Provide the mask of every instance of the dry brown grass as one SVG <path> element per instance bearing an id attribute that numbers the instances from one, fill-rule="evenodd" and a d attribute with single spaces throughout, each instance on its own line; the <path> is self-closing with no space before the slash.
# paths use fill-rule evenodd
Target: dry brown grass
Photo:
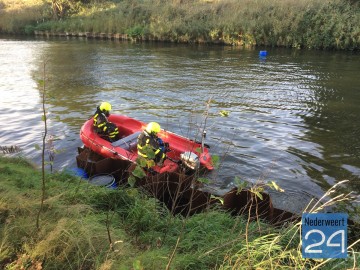
<path id="1" fill-rule="evenodd" d="M 17 32 L 21 32 L 25 25 L 33 23 L 40 20 L 45 16 L 46 10 L 43 1 L 39 0 L 2 0 L 0 3 L 0 31 L 12 33 Z"/>

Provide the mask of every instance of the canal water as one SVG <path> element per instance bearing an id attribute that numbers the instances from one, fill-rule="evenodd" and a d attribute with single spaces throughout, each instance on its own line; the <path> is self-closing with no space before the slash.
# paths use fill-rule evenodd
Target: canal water
<path id="1" fill-rule="evenodd" d="M 40 145 L 44 125 L 41 115 L 41 94 L 44 66 L 45 70 L 46 107 L 48 112 L 49 133 L 52 137 L 48 145 L 55 148 L 54 169 L 59 170 L 76 167 L 77 147 L 83 146 L 78 136 L 81 126 L 93 113 L 101 100 L 112 103 L 114 113 L 124 114 L 146 122 L 158 121 L 164 129 L 192 138 L 198 137 L 205 123 L 207 134 L 206 141 L 212 153 L 220 158 L 220 167 L 208 175 L 211 182 L 208 187 L 221 192 L 233 187 L 235 178 L 255 184 L 261 182 L 274 181 L 286 192 L 276 195 L 276 200 L 287 208 L 300 209 L 312 198 L 319 198 L 332 186 L 340 181 L 347 179 L 341 192 L 348 191 L 360 194 L 360 130 L 359 126 L 360 108 L 360 55 L 353 52 L 315 51 L 267 48 L 267 57 L 259 56 L 259 49 L 245 49 L 217 46 L 201 46 L 154 43 L 133 43 L 105 40 L 88 40 L 84 38 L 30 38 L 1 37 L 0 42 L 0 75 L 1 111 L 0 146 L 16 145 L 22 149 L 20 154 L 40 164 L 41 154 L 35 145 Z M 221 110 L 229 113 L 228 117 L 221 117 Z"/>

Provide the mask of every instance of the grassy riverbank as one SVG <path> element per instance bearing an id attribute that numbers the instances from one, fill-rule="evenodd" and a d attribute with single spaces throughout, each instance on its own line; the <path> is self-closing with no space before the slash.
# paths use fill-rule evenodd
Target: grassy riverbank
<path id="1" fill-rule="evenodd" d="M 55 32 L 87 32 L 116 34 L 117 33 L 130 39 L 141 40 L 157 40 L 174 42 L 197 43 L 216 43 L 250 47 L 258 45 L 316 49 L 359 50 L 360 46 L 360 5 L 358 1 L 338 0 L 321 1 L 317 0 L 256 0 L 174 0 L 170 1 L 156 0 L 78 1 L 54 1 L 62 4 L 63 9 L 55 14 L 50 1 L 34 0 L 29 1 L 21 0 L 0 0 L 0 32 L 7 33 L 24 33 L 33 34 L 35 30 Z M 86 5 L 81 2 L 91 2 Z"/>
<path id="2" fill-rule="evenodd" d="M 85 180 L 63 173 L 48 174 L 46 178 L 46 199 L 40 217 L 39 230 L 36 229 L 36 217 L 41 203 L 41 173 L 24 159 L 0 157 L 0 269 L 7 269 L 154 269 L 187 269 L 310 269 L 316 267 L 323 269 L 352 269 L 360 259 L 359 253 L 349 253 L 350 258 L 328 261 L 301 259 L 299 226 L 293 223 L 277 229 L 264 223 L 248 222 L 247 217 L 233 217 L 219 209 L 210 209 L 206 212 L 189 217 L 173 216 L 156 200 L 143 194 L 138 190 L 124 187 L 115 190 L 88 185 Z"/>

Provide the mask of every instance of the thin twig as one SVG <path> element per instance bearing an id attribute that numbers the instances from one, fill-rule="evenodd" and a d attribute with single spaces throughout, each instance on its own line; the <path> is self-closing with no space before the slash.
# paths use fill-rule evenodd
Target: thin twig
<path id="1" fill-rule="evenodd" d="M 45 198 L 45 193 L 46 189 L 45 182 L 45 155 L 46 141 L 47 131 L 48 133 L 47 127 L 46 108 L 45 109 L 46 95 L 45 77 L 46 73 L 46 64 L 44 61 L 43 66 L 43 79 L 42 100 L 42 110 L 44 125 L 44 133 L 42 139 L 42 163 L 41 161 L 42 167 L 42 192 L 40 208 L 37 215 L 36 223 L 36 227 L 39 231 L 39 225 L 40 215 L 43 209 L 44 202 Z"/>
<path id="2" fill-rule="evenodd" d="M 109 216 L 110 208 L 107 212 L 106 223 L 107 234 L 109 242 L 110 247 L 112 251 L 115 251 L 112 240 L 110 230 L 110 220 Z"/>

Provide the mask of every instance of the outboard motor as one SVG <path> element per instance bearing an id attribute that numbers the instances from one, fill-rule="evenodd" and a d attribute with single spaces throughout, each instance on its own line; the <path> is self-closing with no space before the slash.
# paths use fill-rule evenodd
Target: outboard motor
<path id="1" fill-rule="evenodd" d="M 198 156 L 194 153 L 189 151 L 187 152 L 185 152 L 180 155 L 181 160 L 183 165 L 185 165 L 188 169 L 195 170 L 199 169 L 200 165 L 200 161 Z"/>

